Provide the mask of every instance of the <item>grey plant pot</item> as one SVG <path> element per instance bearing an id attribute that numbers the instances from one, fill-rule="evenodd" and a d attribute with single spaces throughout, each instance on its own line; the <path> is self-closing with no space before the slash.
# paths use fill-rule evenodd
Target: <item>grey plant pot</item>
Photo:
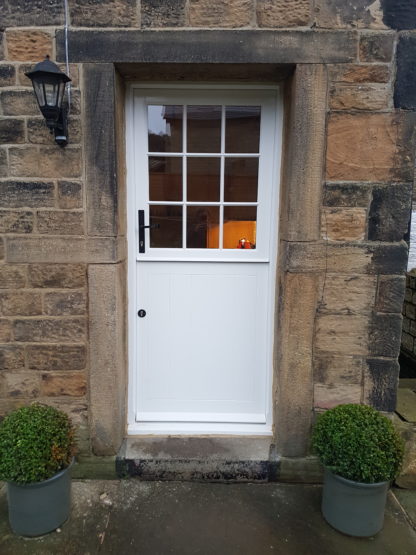
<path id="1" fill-rule="evenodd" d="M 27 484 L 19 484 L 8 482 L 7 487 L 9 514 L 9 521 L 13 532 L 19 535 L 32 537 L 45 534 L 57 528 L 66 521 L 70 513 L 71 495 L 71 480 L 70 471 L 72 464 L 49 479 L 44 481 Z"/>
<path id="2" fill-rule="evenodd" d="M 389 482 L 370 484 L 360 483 L 343 478 L 325 469 L 322 508 L 323 516 L 330 525 L 339 531 L 352 536 L 361 537 L 373 536 L 380 531 L 383 525 L 385 508 Z"/>

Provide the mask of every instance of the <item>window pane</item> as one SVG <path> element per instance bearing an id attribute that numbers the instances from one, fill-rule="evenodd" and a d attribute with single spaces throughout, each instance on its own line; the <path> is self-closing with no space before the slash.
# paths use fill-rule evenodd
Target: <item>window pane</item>
<path id="1" fill-rule="evenodd" d="M 187 248 L 219 248 L 219 207 L 207 206 L 187 206 Z"/>
<path id="2" fill-rule="evenodd" d="M 220 200 L 220 158 L 202 157 L 187 157 L 187 201 L 214 202 Z"/>
<path id="3" fill-rule="evenodd" d="M 220 152 L 221 144 L 221 106 L 187 106 L 187 148 L 188 152 L 215 153 Z"/>
<path id="4" fill-rule="evenodd" d="M 182 157 L 149 157 L 149 199 L 152 201 L 178 201 L 182 200 Z"/>
<path id="5" fill-rule="evenodd" d="M 159 225 L 159 228 L 150 228 L 150 248 L 182 248 L 182 206 L 162 205 L 154 205 L 150 207 L 150 225 Z"/>
<path id="6" fill-rule="evenodd" d="M 225 125 L 226 129 L 225 136 L 225 152 L 230 153 L 259 153 L 260 127 L 260 119 L 261 107 L 255 106 L 226 106 L 226 120 Z"/>
<path id="7" fill-rule="evenodd" d="M 182 152 L 182 128 L 183 106 L 175 105 L 152 105 L 148 107 L 148 140 L 150 152 Z"/>
<path id="8" fill-rule="evenodd" d="M 258 158 L 242 158 L 225 158 L 225 164 L 224 187 L 224 198 L 225 202 L 257 202 L 258 172 Z"/>
<path id="9" fill-rule="evenodd" d="M 256 245 L 256 214 L 257 208 L 252 206 L 225 206 L 224 212 L 223 248 L 230 249 L 244 248 L 245 249 L 253 249 Z"/>

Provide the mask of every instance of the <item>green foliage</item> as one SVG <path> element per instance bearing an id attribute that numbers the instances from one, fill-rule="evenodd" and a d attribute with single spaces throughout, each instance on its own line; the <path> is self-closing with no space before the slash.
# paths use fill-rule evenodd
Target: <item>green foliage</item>
<path id="1" fill-rule="evenodd" d="M 68 466 L 72 459 L 75 451 L 74 430 L 70 420 L 65 413 L 50 406 L 35 403 L 18 409 L 6 416 L 0 425 L 0 480 L 18 483 L 29 483 L 42 481 L 51 477 Z"/>
<path id="2" fill-rule="evenodd" d="M 313 433 L 312 444 L 323 465 L 339 476 L 362 483 L 374 483 L 393 480 L 397 476 L 402 463 L 404 446 L 401 438 L 394 428 L 392 422 L 373 408 L 363 405 L 345 404 L 329 410 L 319 417 Z"/>

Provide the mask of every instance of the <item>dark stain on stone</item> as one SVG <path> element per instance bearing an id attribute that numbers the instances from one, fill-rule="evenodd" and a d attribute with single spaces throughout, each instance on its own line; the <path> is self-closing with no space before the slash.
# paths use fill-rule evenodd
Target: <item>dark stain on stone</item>
<path id="1" fill-rule="evenodd" d="M 416 58 L 416 36 L 400 36 L 397 47 L 396 58 L 397 68 L 394 92 L 394 102 L 395 108 L 398 108 L 415 111 L 416 107 L 416 66 L 415 62 Z"/>
<path id="2" fill-rule="evenodd" d="M 396 391 L 399 372 L 399 366 L 397 360 L 367 359 L 367 365 L 366 378 L 371 384 L 371 389 L 368 396 L 369 403 L 376 409 L 382 411 L 391 412 L 395 410 L 396 402 Z"/>
<path id="3" fill-rule="evenodd" d="M 373 313 L 371 324 L 370 323 L 369 335 L 370 353 L 374 356 L 398 358 L 400 348 L 402 322 L 402 318 L 400 314 L 379 313 Z"/>
<path id="4" fill-rule="evenodd" d="M 367 207 L 370 199 L 370 193 L 371 189 L 369 185 L 358 183 L 350 183 L 346 184 L 325 184 L 324 191 L 323 203 L 325 206 L 336 207 Z"/>
<path id="5" fill-rule="evenodd" d="M 412 195 L 412 183 L 407 183 L 376 187 L 373 188 L 368 221 L 368 239 L 372 241 L 387 241 L 391 242 L 400 241 L 405 238 L 408 231 L 408 224 L 410 219 L 410 215 Z"/>
<path id="6" fill-rule="evenodd" d="M 374 248 L 369 247 L 368 250 L 369 254 L 372 254 L 372 261 L 368 269 L 369 273 L 391 275 L 403 274 L 406 270 L 408 255 L 408 248 L 406 243 L 404 241 L 394 244 L 379 244 L 374 246 Z"/>
<path id="7" fill-rule="evenodd" d="M 381 0 L 381 5 L 383 12 L 383 23 L 390 28 L 397 30 L 408 30 L 416 28 L 416 4 L 415 0 Z"/>

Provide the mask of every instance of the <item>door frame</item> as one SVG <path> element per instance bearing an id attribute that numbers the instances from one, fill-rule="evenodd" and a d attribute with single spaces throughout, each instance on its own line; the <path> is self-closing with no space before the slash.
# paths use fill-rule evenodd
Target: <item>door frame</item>
<path id="1" fill-rule="evenodd" d="M 198 424 L 188 423 L 177 428 L 180 435 L 221 435 L 225 434 L 244 435 L 272 435 L 274 426 L 273 417 L 274 412 L 272 399 L 274 370 L 273 357 L 276 323 L 275 319 L 276 299 L 277 256 L 278 244 L 279 204 L 281 181 L 281 167 L 283 136 L 283 93 L 279 85 L 211 83 L 191 82 L 169 83 L 150 82 L 152 83 L 129 83 L 126 88 L 126 173 L 128 269 L 127 283 L 128 289 L 128 356 L 127 435 L 166 434 L 162 426 L 156 427 L 150 431 L 139 427 L 135 419 L 136 412 L 137 366 L 136 338 L 137 328 L 137 300 L 136 296 L 137 264 L 136 254 L 137 238 L 137 214 L 134 163 L 134 90 L 139 89 L 165 89 L 203 90 L 207 91 L 212 90 L 272 90 L 276 92 L 273 146 L 274 153 L 272 166 L 271 201 L 272 208 L 269 227 L 270 249 L 268 300 L 268 341 L 269 347 L 267 355 L 268 363 L 267 384 L 266 388 L 267 426 L 261 430 L 254 425 L 249 425 L 243 430 L 225 429 L 225 426 L 212 424 L 205 428 Z"/>

